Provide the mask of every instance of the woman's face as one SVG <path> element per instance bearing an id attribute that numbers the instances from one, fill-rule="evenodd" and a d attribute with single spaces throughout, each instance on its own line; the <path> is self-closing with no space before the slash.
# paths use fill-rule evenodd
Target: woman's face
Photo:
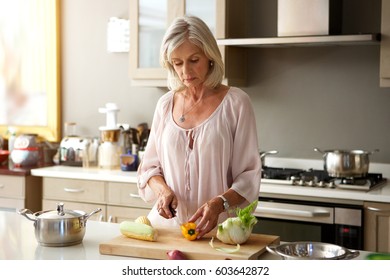
<path id="1" fill-rule="evenodd" d="M 171 55 L 171 62 L 173 66 L 175 71 L 182 82 L 185 86 L 190 87 L 194 87 L 199 85 L 203 83 L 207 76 L 209 69 L 210 64 L 209 60 L 201 49 L 192 43 L 188 39 L 185 42 L 174 50 Z"/>

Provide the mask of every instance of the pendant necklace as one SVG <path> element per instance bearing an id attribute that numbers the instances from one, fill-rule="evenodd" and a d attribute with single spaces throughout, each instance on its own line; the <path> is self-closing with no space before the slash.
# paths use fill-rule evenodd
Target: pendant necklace
<path id="1" fill-rule="evenodd" d="M 203 96 L 189 108 L 186 112 L 184 111 L 185 107 L 186 94 L 185 96 L 184 94 L 183 104 L 183 108 L 182 113 L 179 119 L 179 120 L 181 123 L 185 122 L 186 119 L 185 116 L 187 114 L 191 111 L 199 104 L 203 97 Z"/>

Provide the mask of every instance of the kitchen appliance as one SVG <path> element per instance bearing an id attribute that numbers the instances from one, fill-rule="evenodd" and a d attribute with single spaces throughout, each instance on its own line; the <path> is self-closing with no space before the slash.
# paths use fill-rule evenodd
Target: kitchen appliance
<path id="1" fill-rule="evenodd" d="M 278 168 L 264 166 L 262 170 L 262 177 L 261 182 L 269 184 L 290 185 L 295 186 L 315 188 L 326 189 L 346 189 L 360 191 L 369 191 L 373 189 L 378 188 L 386 184 L 387 180 L 381 173 L 368 173 L 363 177 L 333 177 L 329 175 L 327 171 L 323 170 L 310 169 Z"/>
<path id="2" fill-rule="evenodd" d="M 119 143 L 119 139 L 121 131 L 117 124 L 117 114 L 119 111 L 119 109 L 115 103 L 107 103 L 104 108 L 99 108 L 99 112 L 106 114 L 106 125 L 99 128 L 101 135 L 101 140 L 102 142 L 98 150 L 98 164 L 100 168 L 109 169 L 119 169 L 120 165 L 120 156 L 124 151 Z"/>
<path id="3" fill-rule="evenodd" d="M 304 201 L 288 199 L 278 199 L 266 197 L 260 197 L 259 202 L 254 214 L 260 220 L 254 227 L 253 232 L 264 234 L 272 234 L 280 236 L 281 240 L 288 242 L 296 242 L 304 240 L 309 240 L 313 242 L 321 242 L 334 244 L 357 250 L 363 249 L 363 206 L 329 203 L 313 201 Z"/>
<path id="4" fill-rule="evenodd" d="M 72 166 L 79 166 L 79 167 L 83 166 L 83 159 L 85 162 L 85 157 L 88 153 L 88 149 L 90 144 L 90 139 L 77 136 L 66 136 L 61 140 L 59 150 L 59 162 L 61 165 Z"/>
<path id="5" fill-rule="evenodd" d="M 340 34 L 342 24 L 342 1 L 334 0 L 277 0 L 277 36 L 300 36 L 321 35 Z"/>
<path id="6" fill-rule="evenodd" d="M 254 214 L 260 219 L 259 223 L 255 225 L 254 232 L 266 234 L 272 234 L 279 235 L 282 240 L 291 242 L 306 240 L 336 244 L 345 247 L 358 250 L 363 249 L 363 206 L 338 203 L 334 203 L 327 201 L 302 201 L 298 199 L 291 199 L 287 197 L 279 198 L 261 196 L 256 210 Z M 263 166 L 261 183 L 282 186 L 297 188 L 307 188 L 311 191 L 325 191 L 328 189 L 341 191 L 346 189 L 356 191 L 368 191 L 383 186 L 388 180 L 378 173 L 368 173 L 365 177 L 343 178 L 330 177 L 326 170 L 288 168 L 284 168 Z"/>
<path id="7" fill-rule="evenodd" d="M 41 211 L 34 213 L 28 209 L 22 209 L 18 211 L 19 214 L 34 222 L 35 232 L 35 236 L 39 244 L 43 246 L 54 247 L 69 246 L 81 243 L 85 234 L 87 219 L 94 214 L 99 212 L 103 209 L 98 208 L 89 214 L 82 211 L 64 209 L 64 203 L 59 203 L 56 210 Z"/>
<path id="8" fill-rule="evenodd" d="M 271 253 L 279 256 L 284 259 L 291 260 L 331 260 L 352 259 L 360 255 L 359 251 L 351 250 L 347 248 L 340 246 L 332 244 L 319 242 L 289 242 L 279 245 L 269 245 L 265 248 Z"/>

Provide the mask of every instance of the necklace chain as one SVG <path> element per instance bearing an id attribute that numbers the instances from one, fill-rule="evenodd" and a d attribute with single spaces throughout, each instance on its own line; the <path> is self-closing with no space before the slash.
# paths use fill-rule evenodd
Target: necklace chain
<path id="1" fill-rule="evenodd" d="M 185 105 L 186 95 L 184 95 L 183 102 L 183 108 L 182 113 L 179 119 L 180 122 L 182 123 L 186 120 L 185 115 L 187 114 L 195 108 L 201 101 L 203 97 L 203 96 L 196 102 L 185 112 Z"/>

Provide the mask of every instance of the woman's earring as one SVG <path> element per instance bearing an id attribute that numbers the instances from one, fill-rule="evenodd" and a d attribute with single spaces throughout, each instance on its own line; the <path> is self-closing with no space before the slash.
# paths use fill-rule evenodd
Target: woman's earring
<path id="1" fill-rule="evenodd" d="M 210 61 L 210 67 L 213 67 L 214 64 L 213 61 Z"/>

